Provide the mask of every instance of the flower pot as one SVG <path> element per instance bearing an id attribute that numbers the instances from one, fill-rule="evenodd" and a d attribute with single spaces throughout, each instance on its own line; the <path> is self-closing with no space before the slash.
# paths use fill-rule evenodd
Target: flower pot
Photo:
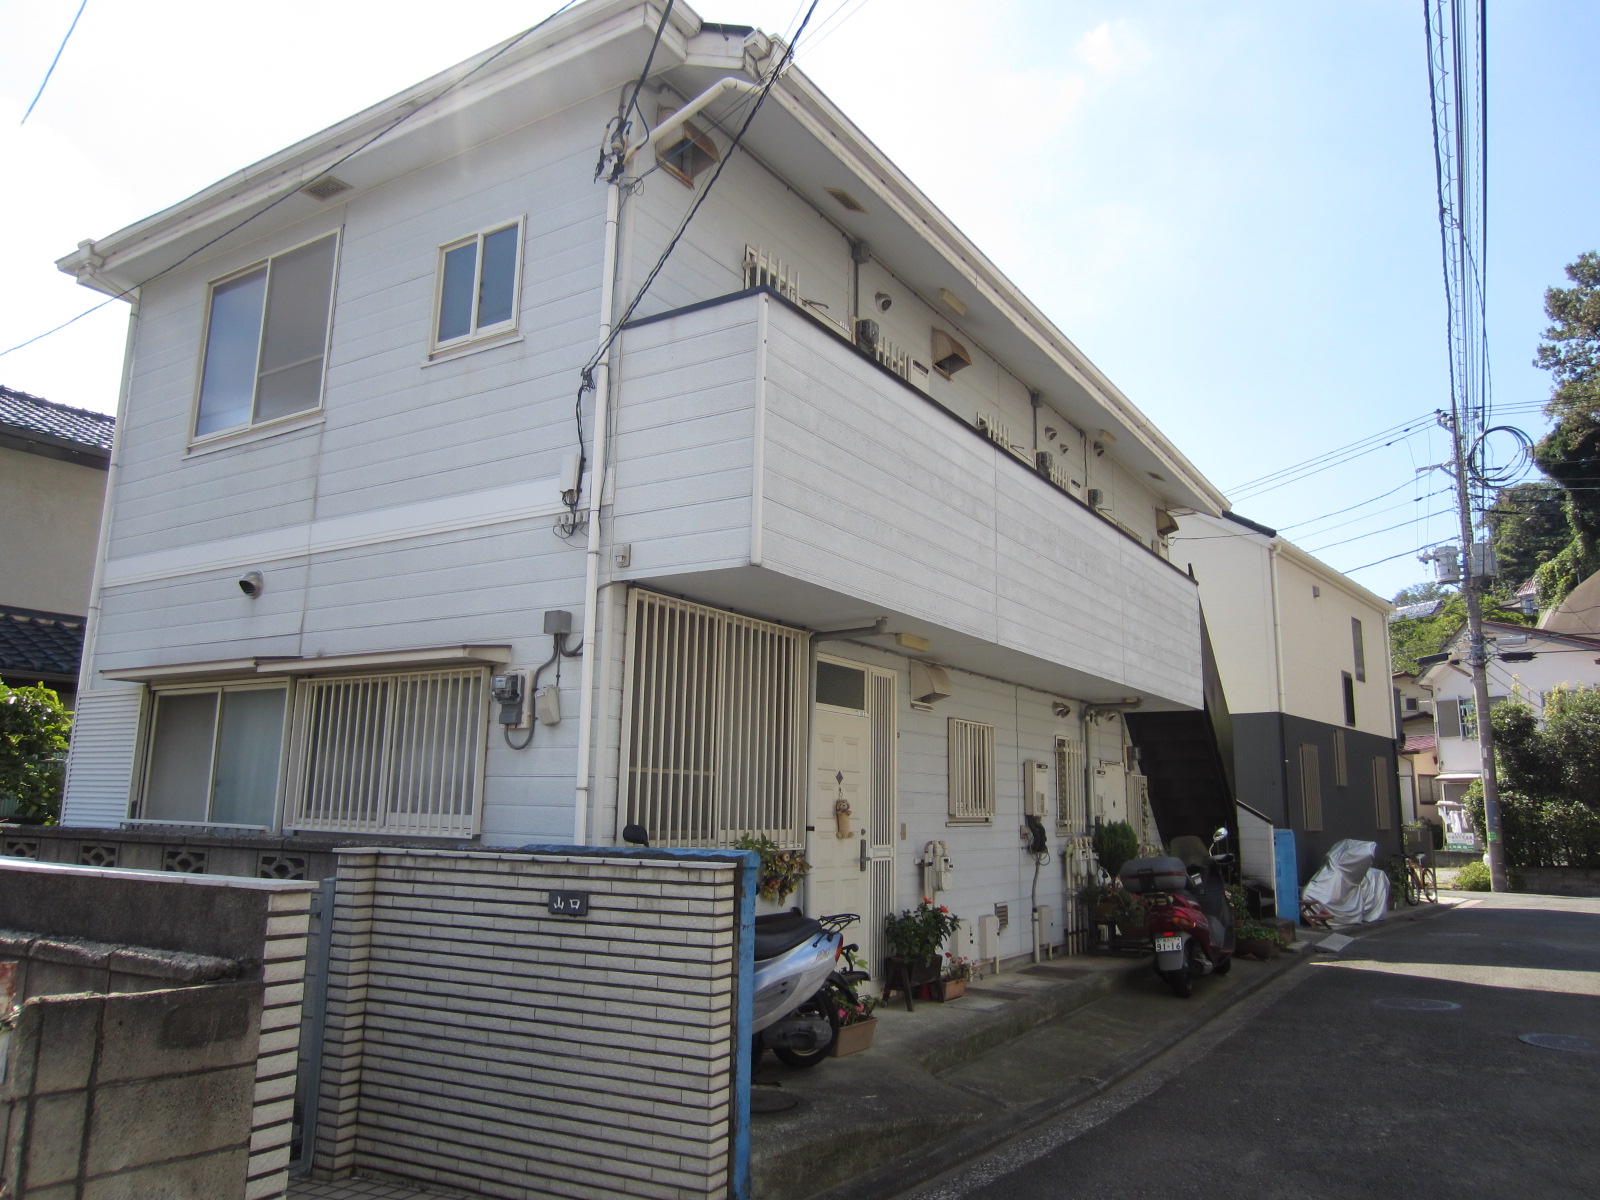
<path id="1" fill-rule="evenodd" d="M 890 956 L 886 962 L 886 975 L 894 979 L 898 971 L 903 967 L 906 972 L 909 983 L 913 986 L 917 986 L 938 980 L 942 967 L 937 959 L 922 961 L 908 961 L 898 956 Z"/>
<path id="2" fill-rule="evenodd" d="M 1277 954 L 1277 943 L 1271 938 L 1242 938 L 1237 941 L 1235 951 L 1236 955 L 1264 960 L 1269 959 Z"/>
<path id="3" fill-rule="evenodd" d="M 838 1057 L 860 1052 L 870 1048 L 877 1023 L 877 1017 L 872 1017 L 863 1021 L 839 1028 L 836 1033 L 832 1048 L 832 1055 Z"/>
<path id="4" fill-rule="evenodd" d="M 943 1001 L 948 1001 L 964 995 L 967 987 L 968 979 L 963 978 L 942 980 L 937 983 L 936 999 Z"/>

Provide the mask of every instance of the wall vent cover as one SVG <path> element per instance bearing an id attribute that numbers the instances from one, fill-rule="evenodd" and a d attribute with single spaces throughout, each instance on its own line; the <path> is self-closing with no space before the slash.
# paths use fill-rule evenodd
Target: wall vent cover
<path id="1" fill-rule="evenodd" d="M 325 201 L 339 194 L 352 189 L 352 185 L 332 176 L 324 176 L 301 188 L 301 193 L 320 201 Z"/>
<path id="2" fill-rule="evenodd" d="M 855 213 L 865 213 L 866 209 L 852 196 L 847 192 L 840 188 L 829 187 L 824 190 L 845 209 Z"/>

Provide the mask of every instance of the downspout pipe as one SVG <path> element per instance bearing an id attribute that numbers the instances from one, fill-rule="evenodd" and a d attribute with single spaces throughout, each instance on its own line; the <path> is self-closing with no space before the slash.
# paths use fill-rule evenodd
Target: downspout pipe
<path id="1" fill-rule="evenodd" d="M 598 623 L 601 552 L 601 515 L 607 468 L 611 387 L 610 361 L 617 349 L 614 343 L 596 364 L 594 372 L 593 460 L 589 470 L 583 631 L 573 841 L 577 846 L 587 843 L 594 763 L 595 662 L 598 651 L 595 632 Z M 619 269 L 619 234 L 622 188 L 620 178 L 614 178 L 607 185 L 598 346 L 605 346 L 612 333 L 615 302 L 615 282 Z"/>

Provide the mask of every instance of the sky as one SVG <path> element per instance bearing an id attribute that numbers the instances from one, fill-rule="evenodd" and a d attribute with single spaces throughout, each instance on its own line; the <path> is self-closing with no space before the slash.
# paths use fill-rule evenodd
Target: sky
<path id="1" fill-rule="evenodd" d="M 1450 404 L 1446 329 L 1421 2 L 1410 0 L 820 0 L 795 61 L 1179 448 L 1245 517 L 1269 525 L 1384 597 L 1428 575 L 1416 551 L 1455 538 L 1445 435 L 1427 415 Z M 90 0 L 31 116 L 21 120 L 79 7 L 79 0 L 0 0 L 0 383 L 81 408 L 115 411 L 127 313 L 119 302 L 7 354 L 102 300 L 53 268 L 81 239 L 102 237 L 517 32 L 557 7 L 553 0 L 457 0 L 448 12 L 366 0 L 278 0 L 270 9 L 200 0 Z M 1496 421 L 1540 435 L 1550 380 L 1530 364 L 1545 322 L 1542 295 L 1581 252 L 1600 249 L 1600 101 L 1600 4 L 1590 0 L 1490 0 L 1487 330 Z M 695 0 L 705 20 L 792 31 L 806 0 Z M 1280 487 L 1249 484 L 1333 451 L 1373 439 L 1379 448 Z"/>

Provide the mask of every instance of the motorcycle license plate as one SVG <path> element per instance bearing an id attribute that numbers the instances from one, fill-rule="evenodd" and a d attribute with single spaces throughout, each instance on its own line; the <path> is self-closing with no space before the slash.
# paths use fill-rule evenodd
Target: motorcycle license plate
<path id="1" fill-rule="evenodd" d="M 1182 936 L 1155 937 L 1155 948 L 1156 952 L 1177 951 L 1182 950 L 1183 942 Z"/>

